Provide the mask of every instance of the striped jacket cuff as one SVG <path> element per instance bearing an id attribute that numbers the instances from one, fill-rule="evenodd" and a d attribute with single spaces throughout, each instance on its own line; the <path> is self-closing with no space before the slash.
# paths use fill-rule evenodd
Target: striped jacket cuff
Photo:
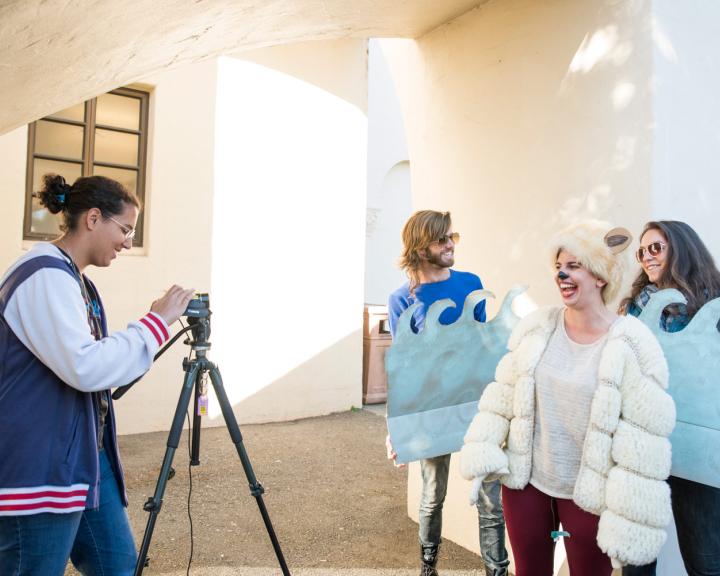
<path id="1" fill-rule="evenodd" d="M 36 514 L 45 512 L 58 513 L 67 513 L 85 510 L 89 484 L 74 484 L 69 486 L 50 486 L 24 487 L 5 489 L 0 489 L 0 516 L 12 516 Z"/>
<path id="2" fill-rule="evenodd" d="M 170 336 L 167 324 L 165 322 L 161 317 L 153 312 L 149 312 L 147 315 L 140 319 L 140 321 L 151 333 L 157 342 L 158 346 L 161 346 L 169 340 Z"/>

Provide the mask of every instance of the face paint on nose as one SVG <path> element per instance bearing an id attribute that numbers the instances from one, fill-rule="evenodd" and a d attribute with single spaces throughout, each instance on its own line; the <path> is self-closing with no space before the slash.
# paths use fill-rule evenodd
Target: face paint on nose
<path id="1" fill-rule="evenodd" d="M 565 280 L 569 278 L 569 275 L 563 271 L 561 270 L 559 270 L 557 276 L 559 280 Z"/>

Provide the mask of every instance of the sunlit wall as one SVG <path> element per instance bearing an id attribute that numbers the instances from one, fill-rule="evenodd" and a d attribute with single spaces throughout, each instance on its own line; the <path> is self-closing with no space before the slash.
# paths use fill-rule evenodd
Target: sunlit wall
<path id="1" fill-rule="evenodd" d="M 720 33 L 720 4 L 711 0 L 698 0 L 689 3 L 670 0 L 654 0 L 652 26 L 654 53 L 654 101 L 655 133 L 653 157 L 653 218 L 685 220 L 695 228 L 715 257 L 716 262 L 720 261 L 720 229 L 717 225 L 717 216 L 720 212 L 720 116 L 718 109 L 720 98 L 720 53 L 717 44 Z"/>
<path id="2" fill-rule="evenodd" d="M 366 177 L 366 41 L 357 40 L 308 43 L 244 53 L 245 62 L 235 59 L 209 60 L 142 79 L 139 84 L 151 91 L 145 245 L 119 257 L 109 269 L 88 269 L 88 274 L 99 285 L 113 331 L 144 315 L 152 302 L 174 283 L 210 292 L 214 312 L 211 357 L 220 367 L 240 421 L 263 421 L 302 417 L 348 409 L 361 403 L 362 324 Z M 152 371 L 116 404 L 121 434 L 169 429 L 183 380 L 182 359 L 189 349 L 179 342 L 153 366 Z M 0 136 L 0 184 L 4 198 L 0 219 L 0 262 L 3 270 L 32 244 L 22 240 L 27 140 L 27 127 Z M 217 405 L 211 402 L 211 415 L 217 416 Z"/>
<path id="3" fill-rule="evenodd" d="M 231 402 L 236 405 L 240 421 L 262 421 L 317 415 L 360 405 L 365 205 L 365 183 L 367 119 L 362 108 L 302 78 L 232 57 L 219 60 L 216 127 L 215 188 L 212 246 L 213 357 L 219 362 Z"/>
<path id="4" fill-rule="evenodd" d="M 652 56 L 648 3 L 558 0 L 540 3 L 530 0 L 509 0 L 484 4 L 417 40 L 382 40 L 382 46 L 397 87 L 406 126 L 413 193 L 413 209 L 428 208 L 451 210 L 462 241 L 456 252 L 457 267 L 479 273 L 487 288 L 502 296 L 514 282 L 530 283 L 529 296 L 540 305 L 558 300 L 549 276 L 550 262 L 545 246 L 554 230 L 580 217 L 601 217 L 637 230 L 647 213 L 651 194 L 652 105 L 650 92 Z"/>

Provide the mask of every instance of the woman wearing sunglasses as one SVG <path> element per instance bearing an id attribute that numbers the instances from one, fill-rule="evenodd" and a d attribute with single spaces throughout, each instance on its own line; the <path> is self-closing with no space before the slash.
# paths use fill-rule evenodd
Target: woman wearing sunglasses
<path id="1" fill-rule="evenodd" d="M 116 181 L 100 176 L 80 178 L 70 187 L 61 176 L 46 175 L 39 200 L 52 214 L 62 214 L 62 236 L 52 243 L 39 242 L 12 265 L 0 282 L 0 500 L 0 574 L 10 576 L 62 576 L 69 558 L 82 574 L 132 575 L 137 554 L 125 509 L 127 500 L 116 438 L 116 427 L 110 389 L 133 381 L 148 370 L 159 347 L 169 339 L 169 326 L 183 313 L 193 293 L 176 285 L 152 304 L 148 313 L 125 329 L 109 334 L 103 306 L 95 285 L 83 274 L 88 266 L 108 267 L 121 251 L 131 247 L 140 207 L 139 200 Z"/>
<path id="2" fill-rule="evenodd" d="M 720 274 L 709 251 L 697 234 L 688 224 L 678 221 L 653 221 L 646 224 L 640 238 L 640 246 L 635 256 L 643 268 L 634 282 L 630 296 L 621 302 L 621 312 L 638 316 L 654 292 L 671 287 L 678 290 L 686 297 L 687 305 L 677 304 L 666 307 L 661 318 L 662 328 L 670 333 L 682 330 L 705 303 L 720 296 Z M 672 494 L 672 504 L 681 554 L 689 576 L 720 576 L 720 489 L 672 476 L 668 479 Z M 623 572 L 624 576 L 654 576 L 657 566 L 653 563 L 645 566 L 627 566 Z M 697 402 L 704 402 L 703 398 L 697 398 Z"/>
<path id="3" fill-rule="evenodd" d="M 571 575 L 610 576 L 613 565 L 645 564 L 655 559 L 666 537 L 665 528 L 670 519 L 670 493 L 666 482 L 671 460 L 669 436 L 675 422 L 674 404 L 667 392 L 667 369 L 662 351 L 650 330 L 637 319 L 619 316 L 607 308 L 621 287 L 624 274 L 623 251 L 630 242 L 629 233 L 598 221 L 581 222 L 559 233 L 552 242 L 550 253 L 555 270 L 554 279 L 563 305 L 543 308 L 520 320 L 507 343 L 509 351 L 498 364 L 494 381 L 487 386 L 480 400 L 478 411 L 466 434 L 460 460 L 461 475 L 474 481 L 471 499 L 481 496 L 482 480 L 500 477 L 505 517 L 518 576 L 553 576 L 555 541 L 563 535 Z"/>

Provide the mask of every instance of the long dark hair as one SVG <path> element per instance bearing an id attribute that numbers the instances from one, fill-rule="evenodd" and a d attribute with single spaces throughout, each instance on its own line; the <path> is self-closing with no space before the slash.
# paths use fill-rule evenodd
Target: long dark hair
<path id="1" fill-rule="evenodd" d="M 681 221 L 662 220 L 648 222 L 641 233 L 640 239 L 650 230 L 657 230 L 667 241 L 666 264 L 658 283 L 658 288 L 676 288 L 686 297 L 688 314 L 691 318 L 705 302 L 720 296 L 720 274 L 709 251 L 693 228 Z M 620 303 L 620 312 L 626 312 L 628 307 L 638 295 L 651 282 L 643 269 L 633 283 L 631 294 Z"/>
<path id="2" fill-rule="evenodd" d="M 63 219 L 60 229 L 65 233 L 76 229 L 80 215 L 92 208 L 99 208 L 104 218 L 121 214 L 129 204 L 141 209 L 138 198 L 117 181 L 100 175 L 78 178 L 71 187 L 62 176 L 54 174 L 44 174 L 43 179 L 43 187 L 41 191 L 35 194 L 41 205 L 45 206 L 52 214 L 62 213 Z"/>

